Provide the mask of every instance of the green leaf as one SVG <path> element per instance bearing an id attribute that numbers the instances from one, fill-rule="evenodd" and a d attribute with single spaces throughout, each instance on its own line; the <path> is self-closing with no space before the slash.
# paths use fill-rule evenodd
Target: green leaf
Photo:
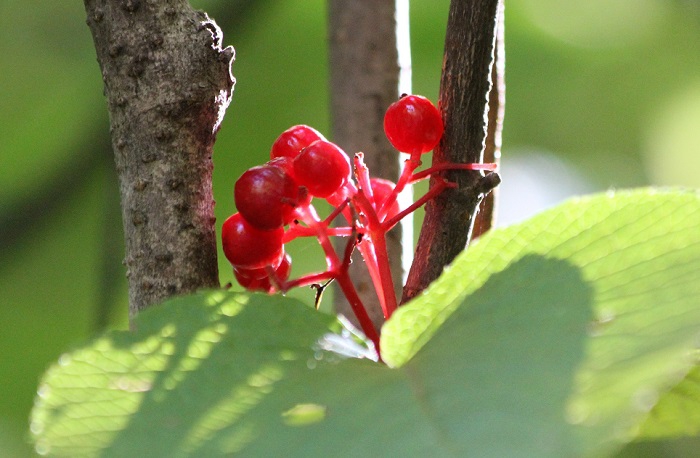
<path id="1" fill-rule="evenodd" d="M 95 456 L 101 452 L 114 456 L 138 456 L 148 449 L 148 456 L 173 456 L 198 450 L 221 430 L 232 424 L 236 425 L 228 440 L 232 449 L 247 441 L 249 426 L 242 419 L 268 394 L 277 381 L 287 376 L 290 367 L 300 365 L 306 368 L 307 360 L 314 360 L 314 344 L 335 320 L 330 316 L 318 313 L 297 302 L 278 297 L 217 292 L 210 292 L 173 300 L 144 312 L 137 319 L 137 333 L 111 332 L 84 347 L 62 356 L 57 364 L 48 371 L 38 393 L 31 428 L 38 438 L 36 448 L 38 452 L 61 456 Z"/>
<path id="2" fill-rule="evenodd" d="M 675 385 L 693 367 L 700 328 L 700 208 L 697 194 L 644 190 L 576 199 L 514 227 L 492 233 L 470 248 L 423 296 L 401 308 L 382 330 L 383 358 L 394 366 L 424 364 L 433 372 L 430 360 L 445 352 L 460 352 L 451 362 L 450 383 L 441 378 L 439 397 L 450 401 L 453 411 L 470 412 L 487 424 L 498 425 L 493 432 L 503 440 L 522 440 L 519 451 L 532 447 L 532 455 L 570 456 L 612 450 L 616 445 L 631 440 L 660 395 Z M 476 391 L 463 389 L 470 386 L 479 387 Z M 454 415 L 445 424 L 456 421 Z M 465 289 L 454 287 L 459 282 Z"/>
<path id="3" fill-rule="evenodd" d="M 662 394 L 658 402 L 649 413 L 648 417 L 642 426 L 637 439 L 648 440 L 700 435 L 700 367 L 696 365 L 686 376 L 683 380 L 666 393 Z"/>
<path id="4" fill-rule="evenodd" d="M 60 456 L 223 456 L 240 450 L 251 456 L 581 456 L 610 454 L 632 439 L 660 395 L 672 388 L 695 364 L 691 356 L 700 328 L 700 198 L 690 193 L 637 191 L 574 200 L 518 226 L 492 232 L 458 259 L 427 293 L 401 309 L 383 328 L 383 356 L 394 368 L 367 360 L 347 359 L 320 349 L 319 340 L 333 328 L 333 319 L 288 299 L 217 292 L 179 299 L 140 315 L 137 334 L 111 333 L 64 357 L 45 376 L 31 422 L 38 450 Z"/>

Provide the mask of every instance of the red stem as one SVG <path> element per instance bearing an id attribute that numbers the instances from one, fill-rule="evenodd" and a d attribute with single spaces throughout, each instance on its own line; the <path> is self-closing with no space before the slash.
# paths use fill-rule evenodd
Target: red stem
<path id="1" fill-rule="evenodd" d="M 452 187 L 456 187 L 456 184 L 447 182 L 443 180 L 438 182 L 424 195 L 411 205 L 388 220 L 382 223 L 382 227 L 385 232 L 387 232 L 393 228 L 396 224 L 408 214 L 414 211 L 442 192 L 445 188 Z"/>
<path id="2" fill-rule="evenodd" d="M 378 354 L 380 354 L 379 345 L 379 337 L 369 316 L 351 281 L 347 271 L 347 266 L 340 261 L 330 241 L 327 231 L 328 227 L 319 218 L 313 206 L 309 205 L 302 207 L 297 207 L 296 212 L 300 219 L 310 227 L 317 231 L 317 236 L 326 256 L 329 278 L 335 278 L 349 302 L 365 335 L 374 343 Z"/>
<path id="3" fill-rule="evenodd" d="M 373 190 L 371 186 L 371 182 L 368 169 L 363 160 L 364 155 L 360 152 L 355 154 L 354 159 L 355 168 L 355 172 L 359 185 L 360 189 L 363 190 L 368 199 L 373 202 L 374 201 L 373 194 Z"/>
<path id="4" fill-rule="evenodd" d="M 419 167 L 422 163 L 420 159 L 421 153 L 413 153 L 407 161 L 405 161 L 401 176 L 399 178 L 398 182 L 377 213 L 380 220 L 384 219 L 388 211 L 397 199 L 399 193 L 404 189 L 407 184 L 409 184 L 414 170 Z"/>
<path id="5" fill-rule="evenodd" d="M 314 231 L 325 254 L 329 272 L 330 271 L 336 271 L 341 265 L 334 250 L 328 234 L 328 228 L 319 218 L 313 205 L 310 204 L 306 206 L 298 207 L 295 211 L 298 217 Z"/>
<path id="6" fill-rule="evenodd" d="M 464 164 L 452 163 L 443 163 L 434 165 L 429 168 L 417 173 L 413 174 L 409 182 L 414 183 L 428 177 L 433 173 L 445 170 L 475 170 L 494 171 L 498 169 L 498 164 L 494 163 L 468 163 Z"/>
<path id="7" fill-rule="evenodd" d="M 379 336 L 359 296 L 356 291 L 354 286 L 347 272 L 347 268 L 342 271 L 337 273 L 336 280 L 345 295 L 351 307 L 357 318 L 364 333 L 374 344 L 380 359 L 381 359 L 380 342 Z"/>
<path id="8" fill-rule="evenodd" d="M 355 197 L 355 201 L 367 218 L 367 227 L 372 245 L 381 284 L 381 291 L 380 301 L 385 317 L 388 319 L 397 308 L 397 304 L 387 251 L 385 236 L 386 232 L 383 228 L 378 216 L 374 208 L 364 193 L 360 190 Z"/>
<path id="9" fill-rule="evenodd" d="M 350 201 L 349 199 L 345 199 L 340 205 L 335 206 L 334 210 L 332 211 L 328 217 L 324 220 L 324 224 L 330 229 L 330 225 L 333 221 L 339 214 L 343 212 L 348 205 Z M 352 224 L 351 222 L 348 223 Z"/>
<path id="10" fill-rule="evenodd" d="M 299 225 L 291 226 L 285 233 L 283 237 L 283 243 L 287 243 L 299 237 L 312 237 L 317 236 L 317 232 L 313 228 Z M 329 227 L 325 230 L 329 236 L 335 236 L 346 237 L 352 235 L 353 231 L 351 227 L 347 226 L 345 227 Z"/>
<path id="11" fill-rule="evenodd" d="M 305 286 L 322 283 L 328 280 L 336 278 L 336 276 L 332 271 L 328 271 L 317 273 L 309 274 L 287 282 L 280 282 L 281 291 L 285 292 L 293 288 Z"/>

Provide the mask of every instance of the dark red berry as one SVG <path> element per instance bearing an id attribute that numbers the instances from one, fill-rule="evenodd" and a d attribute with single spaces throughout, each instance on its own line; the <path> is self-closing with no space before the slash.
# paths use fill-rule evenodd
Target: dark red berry
<path id="1" fill-rule="evenodd" d="M 247 277 L 243 275 L 236 269 L 234 269 L 234 275 L 238 283 L 248 291 L 258 291 L 268 293 L 273 293 L 273 286 L 271 281 L 269 277 L 257 278 Z"/>
<path id="2" fill-rule="evenodd" d="M 351 168 L 348 156 L 336 144 L 323 140 L 319 140 L 306 147 L 294 160 L 294 174 L 299 184 L 306 187 L 311 195 L 323 198 L 327 197 L 339 190 L 342 186 L 346 184 L 350 176 Z"/>
<path id="3" fill-rule="evenodd" d="M 249 223 L 259 229 L 270 230 L 280 227 L 292 221 L 294 208 L 299 204 L 299 187 L 292 177 L 285 172 L 284 168 L 271 165 L 264 165 L 249 169 L 236 181 L 234 189 L 234 197 L 237 209 Z"/>
<path id="4" fill-rule="evenodd" d="M 267 165 L 280 167 L 289 175 L 293 177 L 293 158 L 284 156 L 272 159 L 267 162 Z"/>
<path id="5" fill-rule="evenodd" d="M 274 268 L 279 267 L 274 264 L 268 266 L 264 266 L 259 268 L 248 269 L 241 267 L 234 267 L 234 272 L 239 276 L 245 277 L 249 279 L 261 279 L 265 278 L 269 276 L 267 269 L 268 267 L 272 267 Z M 284 258 L 279 259 L 280 264 Z"/>
<path id="6" fill-rule="evenodd" d="M 381 208 L 385 201 L 391 194 L 395 186 L 395 184 L 389 180 L 378 178 L 371 178 L 370 182 L 372 189 L 374 200 L 374 204 L 377 211 Z M 390 218 L 399 213 L 400 209 L 398 201 L 395 200 L 386 214 L 386 218 Z"/>
<path id="7" fill-rule="evenodd" d="M 235 213 L 226 220 L 222 227 L 222 243 L 225 256 L 234 267 L 248 269 L 260 268 L 269 265 L 278 265 L 284 254 L 282 239 L 284 232 L 282 227 L 272 230 L 260 230 L 247 222 L 240 213 Z"/>
<path id="8" fill-rule="evenodd" d="M 250 291 L 261 291 L 269 293 L 273 292 L 273 283 L 267 274 L 267 268 L 249 270 L 234 268 L 234 275 L 239 284 Z M 291 270 L 291 257 L 286 253 L 275 271 L 278 281 L 286 281 L 289 277 Z M 260 271 L 264 272 L 263 276 L 259 276 Z"/>
<path id="9" fill-rule="evenodd" d="M 387 109 L 384 120 L 384 130 L 389 140 L 397 150 L 407 153 L 425 153 L 434 149 L 439 142 L 444 130 L 442 119 L 438 110 L 426 97 L 415 95 L 409 95 L 401 98 Z"/>
<path id="10" fill-rule="evenodd" d="M 316 130 L 306 125 L 297 125 L 288 129 L 281 134 L 272 145 L 270 158 L 285 157 L 295 158 L 301 151 L 301 150 L 317 140 L 325 140 L 325 137 Z"/>
<path id="11" fill-rule="evenodd" d="M 289 157 L 284 156 L 269 160 L 267 164 L 272 166 L 276 166 L 282 168 L 288 175 L 294 179 L 294 174 L 293 159 Z M 305 186 L 299 186 L 297 192 L 298 192 L 297 201 L 297 206 L 304 206 L 310 204 L 312 198 Z M 285 224 L 289 223 L 291 221 L 287 221 Z"/>

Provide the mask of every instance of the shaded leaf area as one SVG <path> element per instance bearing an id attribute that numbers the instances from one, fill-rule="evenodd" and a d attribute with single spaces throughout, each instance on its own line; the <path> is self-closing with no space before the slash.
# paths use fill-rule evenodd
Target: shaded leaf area
<path id="1" fill-rule="evenodd" d="M 522 437 L 521 450 L 529 444 L 557 456 L 606 451 L 632 439 L 655 402 L 680 380 L 694 364 L 700 329 L 700 204 L 696 194 L 643 190 L 575 199 L 519 225 L 490 233 L 467 252 L 421 297 L 401 309 L 383 329 L 384 359 L 395 366 L 403 365 L 417 353 L 418 361 L 455 346 L 484 347 L 477 353 L 484 366 L 480 368 L 470 359 L 470 370 L 480 373 L 478 387 L 483 388 L 493 372 L 503 368 L 502 377 L 493 381 L 493 386 L 501 387 L 502 410 L 484 400 L 489 395 L 482 390 L 479 400 L 450 394 L 451 404 L 458 412 L 476 408 L 475 418 L 498 414 L 485 431 L 504 433 L 496 443 L 503 443 L 510 436 Z M 527 272 L 498 285 L 491 314 L 503 314 L 503 320 L 488 327 L 473 299 L 497 277 L 493 273 L 506 272 L 534 255 L 550 260 L 562 260 L 578 271 L 585 286 L 577 287 L 559 278 L 567 271 Z M 542 422 L 520 405 L 533 398 L 557 411 L 559 433 L 551 430 L 552 422 Z M 522 361 L 510 363 L 492 352 L 507 343 L 515 353 L 524 353 Z M 538 275 L 547 275 L 549 283 L 535 294 L 526 292 L 542 280 Z M 565 367 L 569 367 L 568 386 L 561 385 Z M 563 300 L 552 300 L 557 292 L 564 295 Z M 523 433 L 504 434 L 511 427 Z M 558 351 L 565 352 L 559 359 L 550 356 Z M 444 383 L 441 395 L 453 384 Z M 549 309 L 551 314 L 534 315 Z"/>
<path id="2" fill-rule="evenodd" d="M 574 200 L 518 226 L 492 232 L 461 257 L 424 295 L 404 307 L 385 325 L 382 343 L 385 357 L 395 369 L 367 360 L 345 359 L 317 347 L 320 338 L 338 327 L 334 320 L 290 299 L 213 291 L 175 300 L 140 315 L 138 333 L 110 333 L 65 356 L 44 377 L 31 423 L 38 451 L 60 456 L 219 456 L 241 451 L 250 456 L 581 456 L 610 454 L 632 439 L 659 400 L 658 408 L 693 366 L 692 354 L 700 327 L 700 230 L 700 199 L 692 193 L 637 191 Z"/>

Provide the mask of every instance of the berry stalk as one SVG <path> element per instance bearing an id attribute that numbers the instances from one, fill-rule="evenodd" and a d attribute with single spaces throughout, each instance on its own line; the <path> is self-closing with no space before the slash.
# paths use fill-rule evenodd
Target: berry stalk
<path id="1" fill-rule="evenodd" d="M 297 216 L 311 228 L 317 232 L 317 236 L 325 254 L 330 278 L 334 278 L 338 283 L 346 296 L 357 318 L 364 333 L 375 345 L 379 354 L 379 337 L 370 318 L 351 281 L 347 271 L 347 267 L 349 263 L 349 258 L 341 262 L 336 253 L 333 247 L 327 232 L 327 222 L 321 221 L 312 205 L 306 206 L 297 208 L 296 212 Z M 350 243 L 355 243 L 351 239 Z"/>
<path id="2" fill-rule="evenodd" d="M 381 285 L 380 301 L 384 314 L 387 319 L 391 316 L 397 307 L 397 303 L 394 291 L 394 285 L 390 270 L 385 237 L 386 231 L 383 227 L 374 208 L 365 194 L 361 191 L 355 196 L 355 200 L 367 219 L 367 226 L 369 238 L 372 242 L 373 260 L 376 264 L 376 268 L 378 272 Z"/>

